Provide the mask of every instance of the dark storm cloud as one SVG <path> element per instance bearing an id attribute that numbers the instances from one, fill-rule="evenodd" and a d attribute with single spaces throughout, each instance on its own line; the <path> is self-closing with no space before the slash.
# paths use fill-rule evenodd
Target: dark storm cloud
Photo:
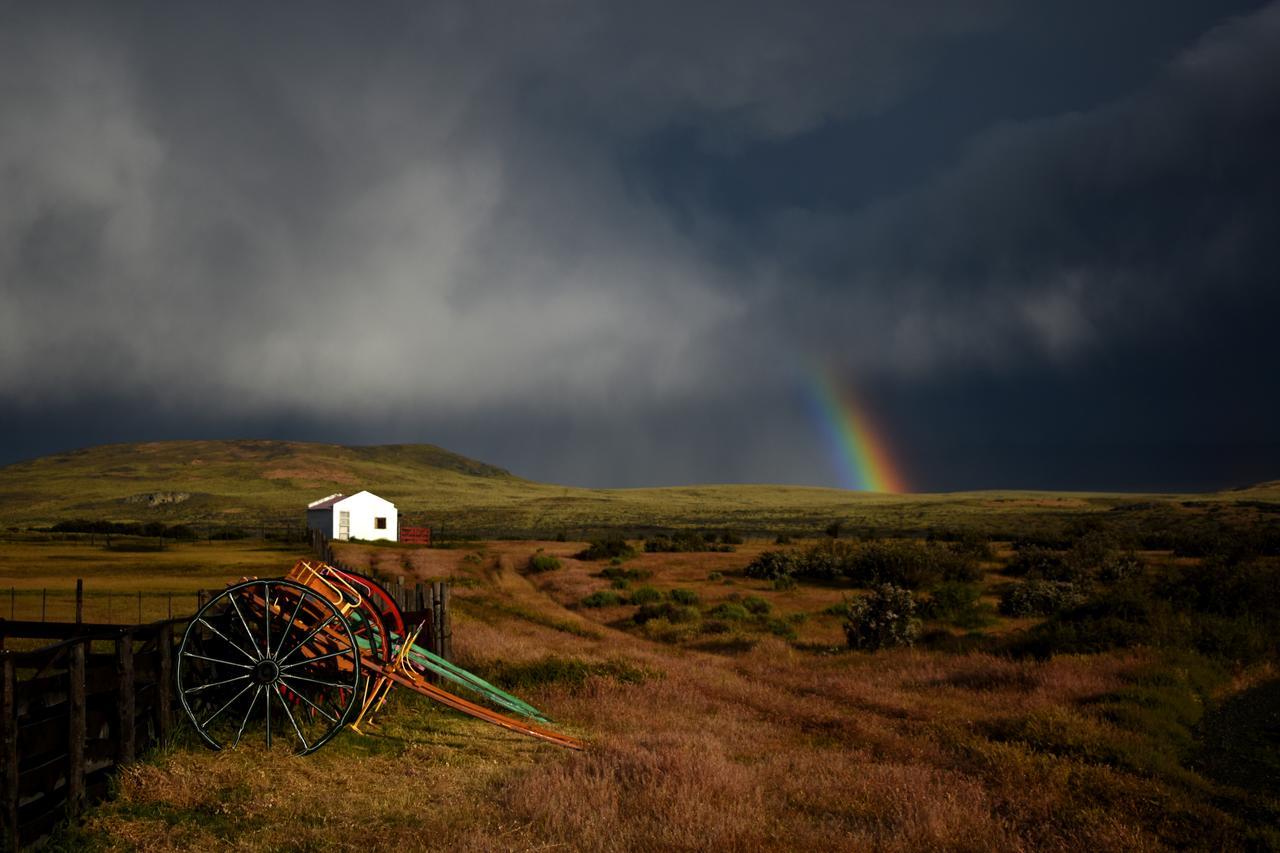
<path id="1" fill-rule="evenodd" d="M 798 248 L 792 262 L 828 286 L 815 289 L 800 319 L 807 328 L 826 328 L 826 338 L 850 332 L 840 354 L 846 365 L 865 374 L 888 371 L 908 374 L 983 365 L 1000 370 L 1026 361 L 1064 363 L 1120 341 L 1181 338 L 1205 320 L 1198 307 L 1208 293 L 1225 303 L 1258 297 L 1273 287 L 1278 262 L 1273 236 L 1280 225 L 1280 171 L 1272 150 L 1280 139 L 1280 5 L 1218 28 L 1178 58 L 1150 87 L 1088 112 L 998 126 L 974 139 L 958 164 L 924 187 L 850 215 L 834 218 L 797 211 L 784 217 L 779 245 Z"/>
<path id="2" fill-rule="evenodd" d="M 178 403 L 212 391 L 224 406 L 252 411 L 305 398 L 318 407 L 410 400 L 452 410 L 513 397 L 548 398 L 552 406 L 597 402 L 622 381 L 638 393 L 680 394 L 701 382 L 713 354 L 701 351 L 742 313 L 743 299 L 692 234 L 677 232 L 660 208 L 622 185 L 606 141 L 679 120 L 737 140 L 797 132 L 829 116 L 874 109 L 906 85 L 927 42 L 977 25 L 940 2 L 901 6 L 870 2 L 831 10 L 732 9 L 583 4 L 440 4 L 368 17 L 349 6 L 315 11 L 159 4 L 133 16 L 43 6 L 5 27 L 2 76 L 7 80 L 0 157 L 8 206 L 0 223 L 5 330 L 0 390 L 17 399 L 153 386 Z"/>
<path id="3" fill-rule="evenodd" d="M 89 401 L 129 401 L 129 411 L 84 439 L 261 433 L 352 441 L 433 440 L 548 479 L 616 483 L 736 479 L 830 482 L 797 402 L 796 372 L 814 361 L 835 364 L 871 387 L 929 388 L 941 378 L 1082 370 L 1098 355 L 1204 332 L 1205 304 L 1218 305 L 1226 326 L 1257 310 L 1276 267 L 1276 124 L 1280 5 L 1223 24 L 1140 85 L 1072 112 L 955 130 L 959 156 L 930 155 L 929 167 L 887 158 L 894 181 L 813 204 L 753 199 L 767 214 L 746 217 L 692 191 L 674 203 L 660 176 L 630 167 L 636 153 L 671 134 L 681 141 L 672 164 L 733 163 L 758 150 L 872 122 L 928 95 L 945 58 L 981 49 L 1023 11 L 1009 2 L 608 4 L 569 1 L 537 4 L 273 5 L 7 6 L 0 14 L 0 399 L 32 435 L 51 419 L 83 419 Z M 837 156 L 793 167 L 840 174 L 855 168 Z"/>

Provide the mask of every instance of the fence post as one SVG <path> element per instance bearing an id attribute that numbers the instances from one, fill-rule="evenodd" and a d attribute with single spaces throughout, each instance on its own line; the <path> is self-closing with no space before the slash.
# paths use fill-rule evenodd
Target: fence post
<path id="1" fill-rule="evenodd" d="M 168 743 L 172 727 L 173 683 L 172 674 L 172 657 L 173 627 L 171 623 L 160 625 L 157 646 L 159 661 L 159 668 L 157 688 L 158 706 L 158 729 L 159 739 L 162 744 Z"/>
<path id="2" fill-rule="evenodd" d="M 75 602 L 75 624 L 80 625 L 83 621 L 83 579 L 77 579 L 76 583 Z"/>
<path id="3" fill-rule="evenodd" d="M 172 592 L 168 592 L 168 618 L 171 619 L 173 618 L 173 596 Z"/>
<path id="4" fill-rule="evenodd" d="M 66 811 L 69 817 L 75 817 L 82 811 L 85 797 L 85 748 L 86 744 L 85 679 L 86 646 L 88 641 L 74 643 L 70 650 L 71 658 L 68 670 L 68 766 Z"/>
<path id="5" fill-rule="evenodd" d="M 397 575 L 394 593 L 399 607 L 404 611 L 406 602 L 405 595 L 405 583 L 403 575 Z"/>
<path id="6" fill-rule="evenodd" d="M 20 846 L 18 815 L 19 789 L 17 731 L 16 674 L 11 652 L 0 652 L 0 666 L 0 755 L 3 759 L 0 764 L 3 768 L 2 786 L 3 814 L 3 831 L 4 851 L 17 851 Z"/>
<path id="7" fill-rule="evenodd" d="M 117 763 L 127 763 L 133 761 L 135 754 L 136 725 L 135 720 L 135 678 L 133 652 L 133 636 L 131 632 L 124 632 L 116 639 L 116 654 L 118 689 L 118 726 Z"/>
<path id="8" fill-rule="evenodd" d="M 203 608 L 206 600 L 206 592 L 203 588 L 197 591 L 197 611 Z"/>
<path id="9" fill-rule="evenodd" d="M 11 586 L 10 605 L 10 620 L 15 620 L 15 611 L 16 593 L 15 588 Z"/>
<path id="10" fill-rule="evenodd" d="M 452 660 L 452 642 L 451 621 L 449 610 L 450 586 L 448 582 L 441 582 L 441 609 L 442 635 L 440 656 L 447 660 Z"/>
<path id="11" fill-rule="evenodd" d="M 41 609 L 41 621 L 42 623 L 46 621 L 47 597 L 47 588 L 42 588 Z"/>
<path id="12" fill-rule="evenodd" d="M 444 656 L 443 637 L 442 598 L 440 590 L 441 582 L 432 582 L 432 625 L 433 631 L 432 644 L 436 655 Z"/>

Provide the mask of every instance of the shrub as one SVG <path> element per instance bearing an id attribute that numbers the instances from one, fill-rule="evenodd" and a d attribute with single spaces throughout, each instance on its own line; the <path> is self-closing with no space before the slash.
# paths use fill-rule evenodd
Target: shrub
<path id="1" fill-rule="evenodd" d="M 592 593 L 580 602 L 583 607 L 596 608 L 618 606 L 624 603 L 623 599 L 617 592 L 610 590 L 603 590 Z"/>
<path id="2" fill-rule="evenodd" d="M 711 582 L 717 582 L 721 581 L 724 577 L 722 573 L 718 571 L 713 571 L 708 574 L 707 580 Z"/>
<path id="3" fill-rule="evenodd" d="M 769 613 L 771 609 L 771 604 L 766 600 L 758 596 L 748 596 L 741 601 L 741 605 L 750 613 L 754 615 L 765 615 Z"/>
<path id="4" fill-rule="evenodd" d="M 644 546 L 645 552 L 725 552 L 733 550 L 730 546 L 732 537 L 728 534 L 722 537 L 723 545 L 716 545 L 717 537 L 712 533 L 701 534 L 691 531 L 681 531 L 669 536 L 658 536 L 651 539 L 646 539 Z M 736 541 L 740 544 L 740 539 Z"/>
<path id="5" fill-rule="evenodd" d="M 789 553 L 777 551 L 766 551 L 757 556 L 744 570 L 745 575 L 751 578 L 771 580 L 786 575 L 790 575 L 794 568 L 794 561 Z"/>
<path id="6" fill-rule="evenodd" d="M 692 638 L 697 632 L 700 626 L 695 622 L 685 621 L 687 622 L 674 623 L 664 618 L 656 618 L 641 624 L 643 635 L 652 640 L 668 643 L 676 643 Z"/>
<path id="7" fill-rule="evenodd" d="M 732 630 L 732 626 L 728 622 L 718 619 L 712 619 L 702 622 L 700 629 L 701 633 L 706 634 L 724 634 L 728 633 Z"/>
<path id="8" fill-rule="evenodd" d="M 1097 574 L 1097 580 L 1106 583 L 1114 583 L 1124 581 L 1137 576 L 1142 573 L 1143 565 L 1140 559 L 1133 552 L 1111 555 L 1099 568 Z"/>
<path id="9" fill-rule="evenodd" d="M 681 588 L 670 589 L 668 594 L 671 600 L 677 604 L 686 605 L 695 605 L 699 602 L 699 597 L 695 591 Z"/>
<path id="10" fill-rule="evenodd" d="M 825 581 L 834 580 L 847 573 L 851 558 L 855 551 L 855 546 L 850 543 L 832 540 L 820 542 L 795 554 L 793 559 L 795 563 L 792 574 L 801 577 Z"/>
<path id="11" fill-rule="evenodd" d="M 673 624 L 691 623 L 700 621 L 701 615 L 696 607 L 684 606 L 668 602 L 647 604 L 639 607 L 633 617 L 634 622 L 641 625 L 654 620 L 661 619 Z"/>
<path id="12" fill-rule="evenodd" d="M 765 620 L 765 626 L 766 630 L 775 635 L 793 641 L 796 637 L 796 632 L 792 623 L 788 620 L 773 618 Z"/>
<path id="13" fill-rule="evenodd" d="M 586 549 L 576 555 L 579 560 L 628 559 L 636 556 L 636 551 L 626 540 L 619 536 L 613 536 L 603 539 L 593 540 Z"/>
<path id="14" fill-rule="evenodd" d="M 557 557 L 539 552 L 534 554 L 529 558 L 526 569 L 527 573 L 532 574 L 538 574 L 559 569 L 561 568 L 561 562 Z"/>
<path id="15" fill-rule="evenodd" d="M 775 544 L 782 545 L 790 544 L 792 540 L 790 535 L 783 533 L 785 534 L 778 534 L 775 538 Z"/>
<path id="16" fill-rule="evenodd" d="M 869 543 L 858 550 L 844 573 L 852 580 L 863 585 L 886 585 L 915 589 L 931 585 L 940 579 L 942 572 L 938 557 L 947 549 L 927 546 L 918 541 Z"/>
<path id="17" fill-rule="evenodd" d="M 732 621 L 743 621 L 750 617 L 747 610 L 743 605 L 731 602 L 723 602 L 711 610 L 709 615 L 720 619 Z"/>
<path id="18" fill-rule="evenodd" d="M 616 590 L 627 590 L 630 586 L 630 582 L 624 579 L 615 579 L 610 581 L 610 588 Z"/>
<path id="19" fill-rule="evenodd" d="M 920 615 L 925 618 L 947 620 L 955 614 L 965 612 L 977 604 L 982 590 L 976 585 L 947 582 L 934 589 L 930 597 L 920 603 Z"/>
<path id="20" fill-rule="evenodd" d="M 1042 579 L 1060 579 L 1069 573 L 1061 553 L 1042 547 L 1033 545 L 1019 549 L 1004 570 L 1005 574 L 1016 577 L 1026 577 Z"/>
<path id="21" fill-rule="evenodd" d="M 967 530 L 957 536 L 952 547 L 956 554 L 978 561 L 988 561 L 994 558 L 990 542 L 987 537 L 975 531 Z"/>
<path id="22" fill-rule="evenodd" d="M 631 603 L 638 605 L 655 603 L 661 601 L 661 593 L 656 589 L 650 586 L 644 586 L 636 589 L 632 592 L 630 597 Z"/>
<path id="23" fill-rule="evenodd" d="M 796 585 L 795 579 L 787 574 L 773 579 L 772 584 L 772 588 L 776 591 L 784 591 L 793 589 Z"/>
<path id="24" fill-rule="evenodd" d="M 1012 617 L 1045 616 L 1082 604 L 1084 597 L 1073 583 L 1033 579 L 1023 582 L 1013 584 L 1005 588 L 1001 595 L 999 609 L 1001 614 Z"/>
<path id="25" fill-rule="evenodd" d="M 1065 560 L 1079 573 L 1089 575 L 1096 572 L 1111 556 L 1113 549 L 1113 541 L 1109 535 L 1099 530 L 1094 530 L 1084 534 L 1074 542 Z"/>
<path id="26" fill-rule="evenodd" d="M 975 557 L 957 550 L 941 548 L 935 550 L 939 570 L 943 581 L 966 584 L 977 583 L 983 580 L 984 574 Z"/>
<path id="27" fill-rule="evenodd" d="M 849 648 L 869 651 L 913 644 L 919 634 L 920 624 L 914 615 L 916 607 L 911 591 L 889 584 L 876 586 L 870 595 L 852 600 L 846 604 L 844 614 L 844 628 Z"/>
<path id="28" fill-rule="evenodd" d="M 972 629 L 979 628 L 991 624 L 991 607 L 980 603 L 981 588 L 977 585 L 952 582 L 946 582 L 934 590 L 930 598 L 921 603 L 920 612 L 923 617 L 949 623 L 961 628 Z"/>

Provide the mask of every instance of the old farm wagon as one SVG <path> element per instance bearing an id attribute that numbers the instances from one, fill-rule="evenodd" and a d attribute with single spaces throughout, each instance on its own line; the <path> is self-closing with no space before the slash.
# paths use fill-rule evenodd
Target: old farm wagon
<path id="1" fill-rule="evenodd" d="M 251 579 L 225 588 L 193 616 L 179 648 L 176 670 L 177 696 L 203 742 L 215 750 L 253 741 L 270 747 L 284 738 L 299 755 L 316 751 L 347 725 L 357 731 L 379 711 L 394 686 L 405 687 L 470 716 L 567 748 L 582 749 L 582 742 L 546 727 L 548 720 L 539 710 L 415 643 L 422 626 L 410 626 L 392 597 L 372 579 L 319 562 L 302 560 L 283 578 Z"/>

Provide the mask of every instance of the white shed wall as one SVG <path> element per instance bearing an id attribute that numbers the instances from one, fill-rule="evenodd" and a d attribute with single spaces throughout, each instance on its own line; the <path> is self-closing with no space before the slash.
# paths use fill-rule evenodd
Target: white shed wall
<path id="1" fill-rule="evenodd" d="M 340 512 L 350 512 L 348 538 L 368 540 L 384 539 L 398 542 L 398 514 L 394 504 L 366 491 L 362 491 L 337 502 L 332 507 L 331 523 L 333 532 L 330 538 L 337 538 L 340 530 Z M 375 520 L 378 516 L 386 519 L 386 529 L 375 528 Z"/>

